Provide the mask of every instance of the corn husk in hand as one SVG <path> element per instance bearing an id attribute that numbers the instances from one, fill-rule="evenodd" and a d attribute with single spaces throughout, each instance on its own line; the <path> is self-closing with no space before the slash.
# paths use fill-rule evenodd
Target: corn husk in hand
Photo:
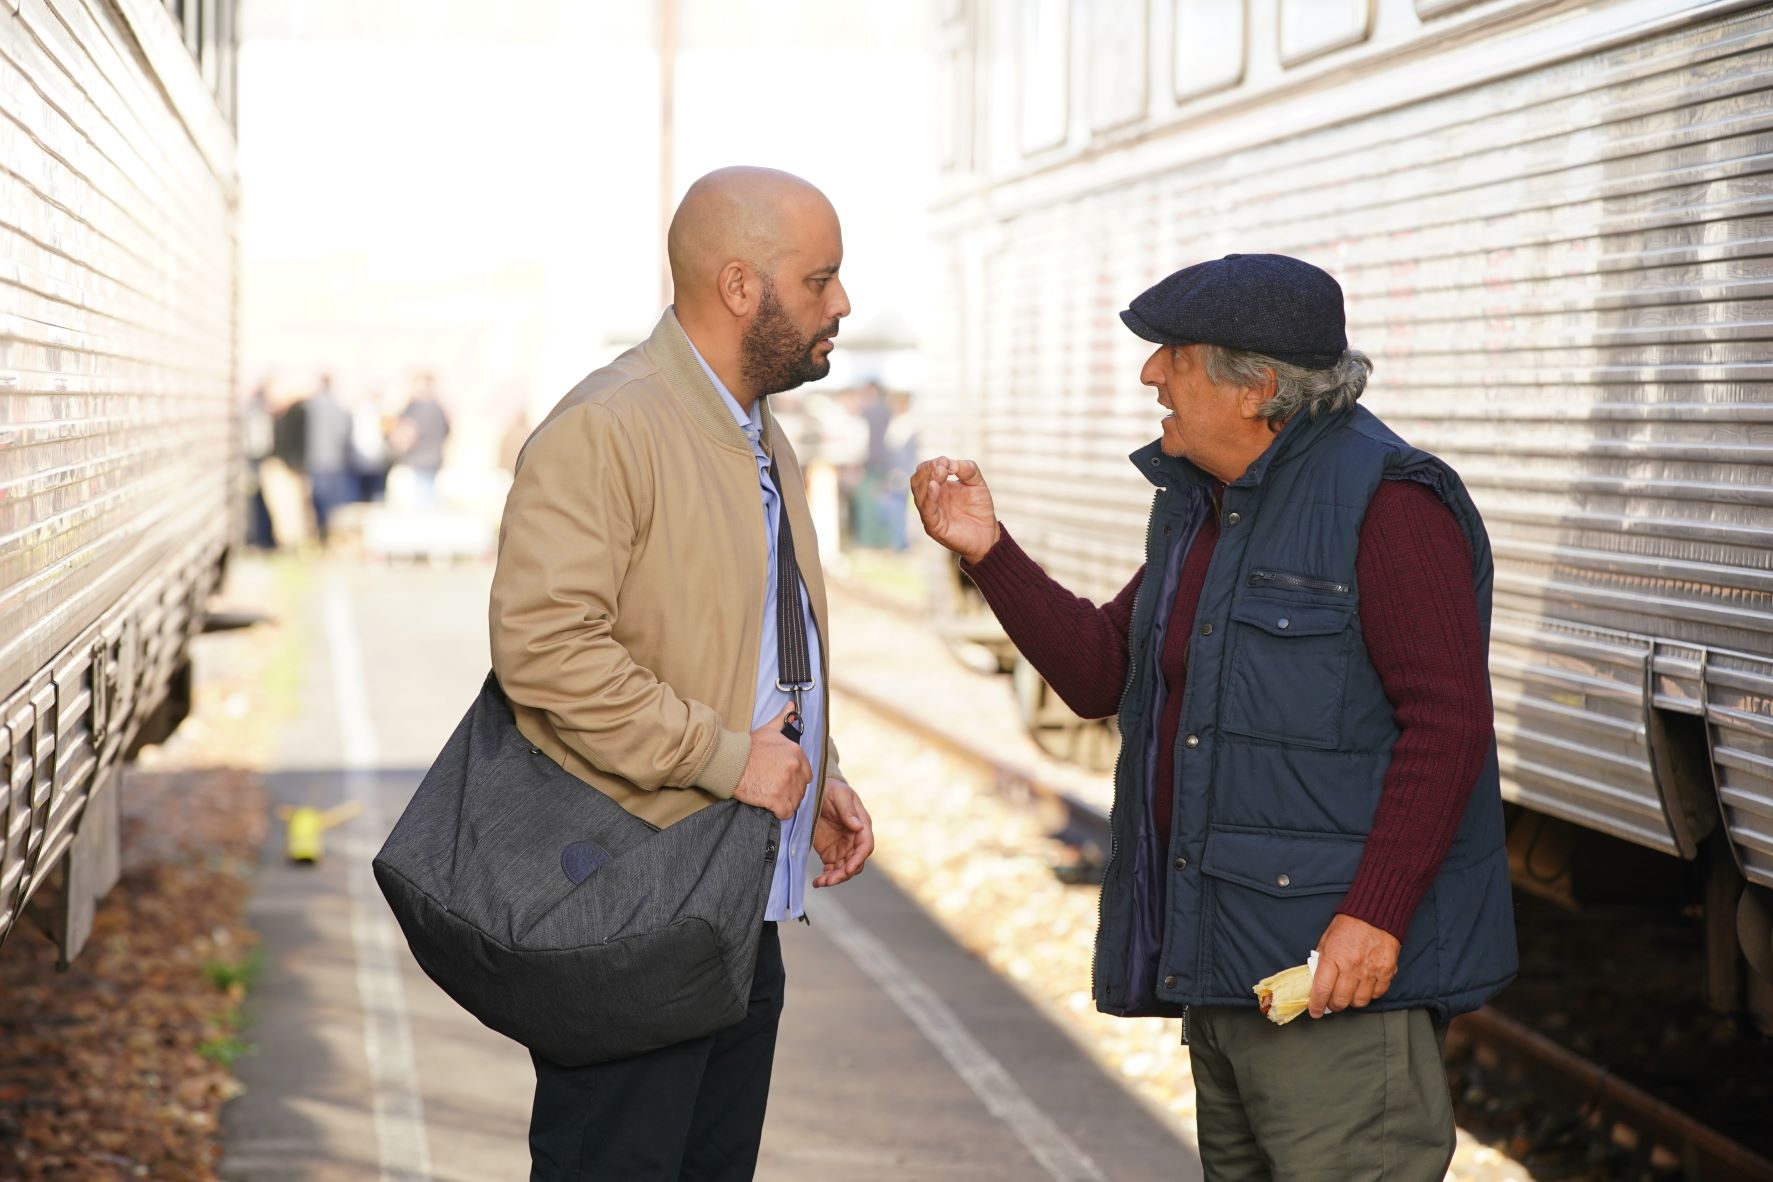
<path id="1" fill-rule="evenodd" d="M 1252 987 L 1262 1011 L 1274 1024 L 1284 1025 L 1307 1009 L 1318 955 L 1313 950 L 1306 964 L 1286 969 L 1265 978 Z"/>

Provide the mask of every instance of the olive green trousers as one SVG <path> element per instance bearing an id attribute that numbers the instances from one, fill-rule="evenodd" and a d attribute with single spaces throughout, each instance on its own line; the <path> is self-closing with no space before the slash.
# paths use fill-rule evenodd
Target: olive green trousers
<path id="1" fill-rule="evenodd" d="M 1455 1145 L 1455 1124 L 1442 1056 L 1443 1032 L 1426 1009 L 1373 1012 L 1348 1010 L 1315 1020 L 1304 1014 L 1283 1027 L 1272 1024 L 1254 1008 L 1190 1007 L 1187 1024 L 1193 1077 L 1196 1088 L 1199 1144 L 1206 1182 L 1437 1182 L 1445 1176 Z"/>

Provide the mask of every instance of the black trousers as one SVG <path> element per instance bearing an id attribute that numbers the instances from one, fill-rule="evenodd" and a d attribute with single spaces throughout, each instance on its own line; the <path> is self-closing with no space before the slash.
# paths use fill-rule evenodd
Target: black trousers
<path id="1" fill-rule="evenodd" d="M 754 1177 L 765 1113 L 778 1025 L 784 999 L 785 975 L 776 923 L 764 923 L 747 1014 L 738 1023 L 707 1036 L 613 1062 L 569 1069 L 531 1054 L 538 1078 L 530 1126 L 531 1182 L 747 1182 Z"/>

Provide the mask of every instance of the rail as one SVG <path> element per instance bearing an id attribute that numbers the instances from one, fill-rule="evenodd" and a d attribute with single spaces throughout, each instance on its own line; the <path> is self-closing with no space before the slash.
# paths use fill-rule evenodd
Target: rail
<path id="1" fill-rule="evenodd" d="M 1684 1177 L 1752 1182 L 1773 1182 L 1773 1162 L 1575 1053 L 1489 1007 L 1454 1018 L 1448 1037 L 1449 1054 L 1471 1053 L 1486 1058 L 1491 1069 L 1500 1067 L 1516 1083 L 1531 1082 L 1579 1105 L 1579 1111 L 1614 1144 L 1652 1168 L 1678 1163 Z"/>

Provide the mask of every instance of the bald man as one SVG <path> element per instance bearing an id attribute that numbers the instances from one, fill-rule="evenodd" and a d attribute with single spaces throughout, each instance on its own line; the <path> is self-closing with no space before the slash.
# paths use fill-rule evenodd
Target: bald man
<path id="1" fill-rule="evenodd" d="M 748 1012 L 740 1022 L 715 1034 L 612 1063 L 568 1068 L 532 1055 L 538 1079 L 530 1129 L 532 1180 L 751 1179 L 755 1170 L 785 983 L 777 923 L 803 916 L 806 886 L 831 887 L 861 872 L 873 848 L 872 820 L 841 772 L 827 726 L 826 602 L 816 542 L 795 454 L 768 409 L 768 396 L 826 376 L 840 320 L 851 310 L 839 274 L 843 248 L 837 215 L 823 194 L 802 179 L 764 168 L 729 168 L 701 177 L 683 198 L 668 233 L 674 297 L 649 339 L 585 378 L 554 409 L 522 449 L 504 516 L 490 611 L 493 666 L 523 734 L 544 754 L 645 821 L 662 828 L 727 797 L 770 810 L 781 822 Z M 648 982 L 665 996 L 690 982 Z"/>

